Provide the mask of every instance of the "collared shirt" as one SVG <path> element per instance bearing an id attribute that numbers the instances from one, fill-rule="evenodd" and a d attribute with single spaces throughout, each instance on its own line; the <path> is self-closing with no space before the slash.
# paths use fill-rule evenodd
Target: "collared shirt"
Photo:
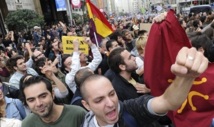
<path id="1" fill-rule="evenodd" d="M 9 84 L 13 86 L 14 86 L 19 89 L 19 84 L 20 80 L 24 75 L 24 74 L 17 71 L 16 71 L 11 77 L 9 81 Z M 32 68 L 27 68 L 26 72 L 27 70 L 27 74 L 31 74 L 35 76 L 38 76 L 38 73 Z"/>
<path id="2" fill-rule="evenodd" d="M 102 127 L 98 125 L 95 115 L 93 119 L 94 121 L 95 127 Z M 114 125 L 107 125 L 105 126 L 101 126 L 104 127 L 114 127 Z"/>
<path id="3" fill-rule="evenodd" d="M 100 127 L 102 126 L 99 126 L 95 115 L 94 114 L 93 119 L 95 127 Z M 117 123 L 115 124 L 103 126 L 102 127 L 114 127 L 116 124 L 117 126 L 118 127 L 118 124 Z M 120 104 L 118 104 L 118 114 L 120 111 Z"/>
<path id="4" fill-rule="evenodd" d="M 25 109 L 24 106 L 19 106 L 23 104 L 22 103 L 21 101 L 17 99 L 13 99 L 11 98 L 5 97 L 6 107 L 6 118 L 13 118 L 21 120 L 23 119 L 20 113 L 21 112 L 25 113 Z M 21 109 L 18 109 L 18 105 L 20 108 Z M 18 111 L 21 110 L 23 111 Z"/>
<path id="5" fill-rule="evenodd" d="M 1 118 L 0 121 L 0 127 L 21 127 L 21 123 L 23 122 L 19 121 L 21 120 L 15 119 Z"/>
<path id="6" fill-rule="evenodd" d="M 87 66 L 81 67 L 79 57 L 79 53 L 75 52 L 73 52 L 72 61 L 71 67 L 71 71 L 70 72 L 66 74 L 65 81 L 68 86 L 69 86 L 70 90 L 72 90 L 73 93 L 75 93 L 76 89 L 76 84 L 74 80 L 75 75 L 78 70 L 83 68 L 87 68 L 87 67 L 91 69 L 93 71 L 95 71 L 99 65 L 101 63 L 102 59 L 101 53 L 100 53 L 98 48 L 93 44 L 91 47 L 92 53 L 94 58 L 93 58 L 92 62 L 90 62 Z"/>

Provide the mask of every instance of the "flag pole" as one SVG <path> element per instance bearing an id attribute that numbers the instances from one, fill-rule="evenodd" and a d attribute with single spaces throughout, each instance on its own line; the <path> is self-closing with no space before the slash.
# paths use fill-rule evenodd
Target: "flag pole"
<path id="1" fill-rule="evenodd" d="M 94 31 L 94 35 L 97 47 L 99 47 L 99 46 L 96 34 Z"/>

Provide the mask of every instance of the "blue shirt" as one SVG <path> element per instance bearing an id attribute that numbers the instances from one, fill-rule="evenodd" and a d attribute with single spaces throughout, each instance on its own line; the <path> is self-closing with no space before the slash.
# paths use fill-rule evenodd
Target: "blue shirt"
<path id="1" fill-rule="evenodd" d="M 13 118 L 21 120 L 25 118 L 26 116 L 24 105 L 22 103 L 19 99 L 15 99 L 9 98 L 5 96 L 6 107 L 5 111 L 6 109 L 6 118 Z"/>

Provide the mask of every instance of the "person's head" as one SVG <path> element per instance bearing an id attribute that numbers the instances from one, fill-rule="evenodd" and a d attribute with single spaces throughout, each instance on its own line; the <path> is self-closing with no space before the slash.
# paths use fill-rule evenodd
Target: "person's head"
<path id="1" fill-rule="evenodd" d="M 193 24 L 192 24 L 194 28 L 197 28 L 202 26 L 202 24 L 200 20 L 199 19 L 195 19 L 193 22 Z"/>
<path id="2" fill-rule="evenodd" d="M 25 72 L 27 69 L 27 67 L 23 56 L 19 55 L 17 55 L 12 57 L 7 61 L 6 65 L 9 69 L 10 70 L 15 72 L 16 71 L 21 72 Z"/>
<path id="3" fill-rule="evenodd" d="M 61 71 L 64 73 L 66 73 L 70 72 L 71 68 L 70 65 L 71 67 L 72 61 L 72 56 L 67 54 L 63 54 L 62 57 L 62 64 Z"/>
<path id="4" fill-rule="evenodd" d="M 135 43 L 136 43 L 136 47 L 138 52 L 140 56 L 144 57 L 145 52 L 145 48 L 148 38 L 147 36 L 142 36 L 138 37 Z"/>
<path id="5" fill-rule="evenodd" d="M 45 66 L 51 66 L 52 62 L 50 59 L 49 61 L 44 57 L 39 59 L 38 60 L 35 64 L 35 69 L 38 73 L 40 75 L 45 76 L 42 72 L 41 68 Z M 56 74 L 58 71 L 58 70 L 56 66 L 53 66 L 52 68 L 52 72 Z"/>
<path id="6" fill-rule="evenodd" d="M 58 43 L 60 42 L 59 39 L 57 39 L 55 38 L 52 43 L 51 46 L 53 51 L 59 51 L 59 48 Z"/>
<path id="7" fill-rule="evenodd" d="M 77 72 L 74 79 L 78 89 L 79 87 L 80 89 L 80 85 L 84 82 L 85 79 L 91 75 L 95 74 L 94 73 L 90 68 L 84 68 L 82 69 L 81 69 L 78 71 Z"/>
<path id="8" fill-rule="evenodd" d="M 9 54 L 7 54 L 10 58 L 15 56 L 19 54 L 18 53 L 16 49 L 10 49 L 10 51 L 9 49 L 7 53 Z"/>
<path id="9" fill-rule="evenodd" d="M 138 37 L 143 36 L 148 36 L 148 31 L 144 30 L 140 30 L 138 33 Z"/>
<path id="10" fill-rule="evenodd" d="M 209 48 L 211 48 L 213 44 L 212 42 L 206 34 L 202 34 L 201 32 L 195 32 L 193 33 L 192 33 L 191 37 L 189 37 L 191 41 L 192 46 L 196 48 L 197 50 L 201 52 L 209 59 L 209 55 L 213 55 L 214 54 L 209 54 Z"/>
<path id="11" fill-rule="evenodd" d="M 121 71 L 125 71 L 129 73 L 130 73 L 136 70 L 137 69 L 137 65 L 135 59 L 135 57 L 129 52 L 123 48 L 121 47 L 117 47 L 119 48 L 115 48 L 110 54 L 108 58 L 108 63 L 110 68 L 116 73 L 120 73 Z"/>
<path id="12" fill-rule="evenodd" d="M 45 46 L 45 41 L 46 41 L 45 37 L 41 37 L 39 41 L 39 44 L 43 46 Z"/>
<path id="13" fill-rule="evenodd" d="M 20 98 L 24 104 L 25 105 L 34 113 L 40 117 L 43 118 L 47 118 L 52 114 L 54 103 L 53 101 L 54 95 L 51 82 L 47 79 L 41 76 L 38 76 L 26 75 L 22 77 L 20 81 Z"/>
<path id="14" fill-rule="evenodd" d="M 88 58 L 86 54 L 82 52 L 80 52 L 80 63 L 85 63 L 86 64 L 88 60 Z"/>
<path id="15" fill-rule="evenodd" d="M 100 48 L 102 48 L 103 51 L 107 51 L 106 46 L 106 42 L 107 44 L 108 39 L 104 39 L 101 41 Z"/>
<path id="16" fill-rule="evenodd" d="M 62 54 L 63 52 L 63 47 L 62 42 L 59 42 L 58 45 L 59 50 Z"/>
<path id="17" fill-rule="evenodd" d="M 125 29 L 122 31 L 122 36 L 125 41 L 131 41 L 133 38 L 129 30 Z"/>
<path id="18" fill-rule="evenodd" d="M 118 42 L 115 40 L 108 40 L 106 43 L 106 47 L 107 51 L 111 52 L 112 50 L 118 47 L 119 47 Z"/>
<path id="19" fill-rule="evenodd" d="M 210 28 L 207 28 L 203 33 L 205 34 L 212 40 L 214 36 L 214 30 L 211 26 Z"/>
<path id="20" fill-rule="evenodd" d="M 35 62 L 39 60 L 37 59 L 44 58 L 45 58 L 45 55 L 40 51 L 35 49 L 32 56 L 33 61 L 35 61 Z"/>
<path id="21" fill-rule="evenodd" d="M 117 122 L 119 118 L 118 104 L 118 98 L 114 89 L 111 83 L 106 77 L 99 75 L 92 75 L 85 79 L 85 81 L 81 84 L 80 89 L 81 93 L 83 97 L 82 103 L 85 108 L 91 111 L 95 114 L 97 121 L 100 126 L 104 126 L 109 124 L 113 124 Z"/>
<path id="22" fill-rule="evenodd" d="M 182 28 L 186 29 L 187 25 L 185 21 L 186 20 L 180 19 L 179 22 L 182 27 Z"/>
<path id="23" fill-rule="evenodd" d="M 121 30 L 117 30 L 115 31 L 110 35 L 110 39 L 115 40 L 120 44 L 122 44 L 123 40 L 124 42 L 122 35 L 122 31 Z"/>

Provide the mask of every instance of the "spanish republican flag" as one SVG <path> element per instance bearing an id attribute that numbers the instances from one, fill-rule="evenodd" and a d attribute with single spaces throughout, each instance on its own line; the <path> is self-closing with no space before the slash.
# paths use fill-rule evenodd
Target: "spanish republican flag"
<path id="1" fill-rule="evenodd" d="M 89 18 L 92 19 L 93 23 L 94 22 L 96 30 L 96 33 L 100 35 L 105 38 L 106 37 L 110 35 L 113 31 L 113 30 L 110 24 L 105 17 L 96 6 L 91 3 L 90 0 L 86 0 L 87 9 L 88 9 Z"/>

